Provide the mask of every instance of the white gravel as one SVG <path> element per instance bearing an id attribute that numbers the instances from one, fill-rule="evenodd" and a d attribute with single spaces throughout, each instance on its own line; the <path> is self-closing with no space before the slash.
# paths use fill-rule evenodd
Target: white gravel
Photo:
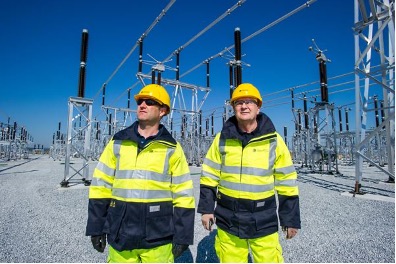
<path id="1" fill-rule="evenodd" d="M 291 240 L 285 240 L 282 235 L 281 242 L 283 247 L 285 262 L 292 263 L 332 263 L 336 262 L 371 263 L 395 263 L 395 189 L 394 184 L 384 183 L 389 177 L 373 167 L 365 167 L 362 190 L 368 194 L 353 197 L 348 193 L 354 189 L 354 167 L 340 167 L 342 176 L 299 173 L 300 201 L 302 228 L 297 236 Z M 101 254 L 92 248 L 89 237 L 85 237 L 85 227 L 87 218 L 88 188 L 81 183 L 63 189 L 59 184 L 64 178 L 64 164 L 53 160 L 47 156 L 30 156 L 30 160 L 22 160 L 6 162 L 0 162 L 0 262 L 5 263 L 15 262 L 44 263 L 91 263 L 106 262 L 107 251 Z M 199 215 L 196 215 L 195 232 L 195 243 L 176 262 L 198 262 L 203 263 L 218 262 L 213 246 L 216 230 L 210 233 L 202 229 Z M 191 167 L 195 188 L 197 203 L 199 194 L 199 167 Z M 75 160 L 73 166 L 81 169 L 80 160 Z M 76 176 L 72 179 L 79 182 L 82 177 Z M 91 172 L 97 162 L 91 162 Z"/>

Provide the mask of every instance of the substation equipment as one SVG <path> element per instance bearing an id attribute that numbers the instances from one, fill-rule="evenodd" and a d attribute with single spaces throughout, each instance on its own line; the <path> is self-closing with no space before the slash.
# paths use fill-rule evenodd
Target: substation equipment
<path id="1" fill-rule="evenodd" d="M 355 24 L 354 28 L 355 38 L 355 67 L 354 71 L 355 79 L 355 131 L 349 131 L 349 114 L 351 109 L 347 106 L 337 106 L 329 101 L 327 82 L 326 64 L 328 60 L 315 43 L 316 58 L 319 64 L 321 100 L 317 101 L 315 96 L 311 102 L 314 106 L 308 109 L 307 105 L 308 99 L 303 91 L 300 95 L 304 105 L 303 109 L 295 109 L 295 91 L 291 88 L 292 110 L 295 122 L 295 132 L 293 136 L 291 149 L 295 163 L 300 164 L 299 171 L 304 172 L 338 174 L 338 164 L 349 165 L 355 165 L 356 181 L 353 193 L 364 193 L 360 190 L 361 184 L 363 162 L 376 167 L 388 176 L 388 182 L 394 182 L 394 145 L 395 141 L 394 112 L 394 45 L 394 1 L 355 0 Z M 368 128 L 367 115 L 371 112 L 375 112 L 375 128 Z M 339 129 L 337 130 L 335 118 L 338 111 Z M 287 137 L 287 128 L 285 127 L 284 136 Z M 370 90 L 375 91 L 373 96 L 369 94 Z M 311 46 L 310 50 L 314 50 Z"/>
<path id="2" fill-rule="evenodd" d="M 210 61 L 219 57 L 227 58 L 223 55 L 235 47 L 235 54 L 228 57 L 230 94 L 230 99 L 234 88 L 242 82 L 241 44 L 315 1 L 310 1 L 246 38 L 241 40 L 240 31 L 237 27 L 234 32 L 234 44 L 181 75 L 179 61 L 184 48 L 216 23 L 213 23 L 177 49 L 165 59 L 160 61 L 149 55 L 153 61 L 143 60 L 143 41 L 150 31 L 161 19 L 175 1 L 171 1 L 167 6 L 138 40 L 129 53 L 101 88 L 102 96 L 101 110 L 105 115 L 105 120 L 98 120 L 92 117 L 92 106 L 93 100 L 84 98 L 83 93 L 86 58 L 84 39 L 88 38 L 88 32 L 83 32 L 83 41 L 81 53 L 79 96 L 69 98 L 69 114 L 67 135 L 60 133 L 60 125 L 54 137 L 51 155 L 54 159 L 65 159 L 65 176 L 61 184 L 65 188 L 78 177 L 76 181 L 90 185 L 89 161 L 96 161 L 110 138 L 118 131 L 130 125 L 136 120 L 135 111 L 130 109 L 131 90 L 136 86 L 146 85 L 147 80 L 151 83 L 156 83 L 171 89 L 171 112 L 161 121 L 183 147 L 189 164 L 199 167 L 215 135 L 215 125 L 222 125 L 233 113 L 228 99 L 220 106 L 205 114 L 203 106 L 210 92 Z M 292 110 L 295 122 L 295 131 L 292 137 L 292 144 L 288 145 L 292 152 L 294 162 L 300 165 L 299 172 L 339 174 L 339 164 L 356 166 L 357 187 L 361 178 L 361 168 L 363 159 L 375 164 L 384 171 L 384 166 L 388 165 L 389 179 L 394 179 L 394 155 L 387 155 L 394 152 L 394 76 L 394 45 L 389 45 L 389 52 L 379 50 L 385 47 L 382 40 L 379 46 L 375 45 L 362 35 L 366 26 L 370 28 L 372 42 L 384 37 L 381 31 L 388 26 L 389 42 L 394 34 L 392 16 L 394 9 L 394 1 L 370 1 L 369 5 L 377 15 L 366 16 L 362 21 L 355 21 L 356 41 L 365 40 L 366 46 L 362 52 L 355 42 L 357 53 L 364 57 L 371 53 L 371 49 L 381 56 L 381 81 L 370 75 L 370 61 L 357 58 L 355 73 L 356 90 L 360 92 L 361 74 L 365 80 L 365 97 L 357 95 L 355 99 L 357 107 L 362 99 L 367 104 L 370 99 L 376 106 L 371 110 L 376 112 L 376 129 L 366 129 L 364 124 L 367 107 L 357 108 L 359 122 L 362 114 L 362 121 L 354 132 L 349 130 L 349 115 L 352 109 L 347 106 L 337 106 L 329 100 L 327 85 L 327 65 L 329 61 L 314 41 L 316 59 L 319 64 L 319 70 L 321 98 L 308 98 L 305 93 L 300 93 L 305 109 L 296 109 L 294 105 L 294 90 L 291 88 Z M 137 77 L 139 81 L 127 89 L 127 104 L 125 108 L 116 108 L 105 104 L 105 96 L 107 85 L 118 70 L 136 48 L 139 48 L 139 59 Z M 179 79 L 202 65 L 206 65 L 206 86 L 200 86 L 181 81 Z M 382 101 L 376 96 L 366 97 L 370 85 L 369 80 L 383 87 L 384 92 Z M 217 22 L 241 5 L 245 1 L 240 1 L 215 21 Z M 163 78 L 165 70 L 175 71 L 175 78 Z M 365 9 L 364 1 L 355 1 L 355 9 Z M 175 68 L 166 65 L 174 55 L 176 59 Z M 149 73 L 143 73 L 143 64 L 152 65 Z M 82 158 L 83 163 L 77 165 L 71 158 Z M 284 137 L 287 144 L 287 128 L 284 127 Z M 338 114 L 339 125 L 338 132 L 335 118 Z M 375 29 L 370 24 L 381 24 Z M 362 65 L 366 65 L 363 70 L 358 69 Z M 314 105 L 310 109 L 308 103 Z M 360 189 L 354 189 L 357 194 Z"/>
<path id="3" fill-rule="evenodd" d="M 338 148 L 336 140 L 336 124 L 334 116 L 335 107 L 333 103 L 329 102 L 329 96 L 327 82 L 327 62 L 331 61 L 325 56 L 324 52 L 316 44 L 312 39 L 314 46 L 308 49 L 316 53 L 316 59 L 319 63 L 320 89 L 321 101 L 313 101 L 314 107 L 308 109 L 308 97 L 303 92 L 303 111 L 300 109 L 295 110 L 294 97 L 294 91 L 291 89 L 292 106 L 292 110 L 295 120 L 295 132 L 293 136 L 293 148 L 292 152 L 294 156 L 294 160 L 301 163 L 301 167 L 297 168 L 301 172 L 323 173 L 334 174 L 340 174 L 338 167 Z M 304 124 L 301 122 L 304 115 Z"/>
<path id="4" fill-rule="evenodd" d="M 4 162 L 9 161 L 29 158 L 29 146 L 33 141 L 32 137 L 24 126 L 19 126 L 17 122 L 11 123 L 9 117 L 7 123 L 0 122 L 0 161 Z M 40 150 L 39 153 L 43 152 L 43 147 L 38 146 L 34 145 L 34 150 Z"/>

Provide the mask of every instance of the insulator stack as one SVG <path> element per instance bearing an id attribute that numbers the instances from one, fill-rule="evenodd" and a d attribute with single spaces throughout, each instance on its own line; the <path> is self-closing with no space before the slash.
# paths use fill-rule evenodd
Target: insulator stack
<path id="1" fill-rule="evenodd" d="M 127 108 L 130 109 L 130 103 L 131 89 L 128 89 L 128 93 L 127 97 L 128 95 L 127 104 Z"/>
<path id="2" fill-rule="evenodd" d="M 209 132 L 209 120 L 207 117 L 205 120 L 206 124 L 205 129 L 205 136 L 208 136 Z"/>
<path id="3" fill-rule="evenodd" d="M 233 67 L 231 64 L 229 67 L 229 76 L 230 92 L 230 99 L 232 98 L 233 90 L 234 90 L 233 75 Z"/>
<path id="4" fill-rule="evenodd" d="M 179 81 L 180 77 L 180 54 L 178 51 L 176 54 L 176 80 Z"/>
<path id="5" fill-rule="evenodd" d="M 85 71 L 87 59 L 88 38 L 88 30 L 84 29 L 83 28 L 82 37 L 81 51 L 80 62 L 80 69 L 79 80 L 78 93 L 78 97 L 82 97 L 83 98 L 85 94 L 85 75 L 86 71 Z"/>
<path id="6" fill-rule="evenodd" d="M 199 135 L 202 135 L 202 110 L 200 110 L 199 113 Z"/>
<path id="7" fill-rule="evenodd" d="M 106 91 L 105 93 L 106 89 L 106 83 L 104 83 L 102 89 L 102 106 L 106 105 L 105 104 L 105 95 Z"/>
<path id="8" fill-rule="evenodd" d="M 96 125 L 96 140 L 99 140 L 100 138 L 100 133 L 99 122 L 97 122 Z"/>
<path id="9" fill-rule="evenodd" d="M 314 133 L 316 133 L 317 135 L 318 132 L 317 119 L 314 115 L 313 121 L 314 123 Z"/>
<path id="10" fill-rule="evenodd" d="M 160 85 L 161 85 L 161 73 L 162 72 L 158 71 L 157 76 L 157 84 Z"/>
<path id="11" fill-rule="evenodd" d="M 210 87 L 210 68 L 209 61 L 207 61 L 206 64 L 206 86 L 209 87 Z"/>
<path id="12" fill-rule="evenodd" d="M 345 123 L 346 129 L 346 131 L 350 132 L 349 131 L 349 121 L 348 110 L 346 107 L 345 112 L 345 119 L 346 125 Z"/>
<path id="13" fill-rule="evenodd" d="M 308 116 L 307 101 L 306 95 L 304 93 L 304 100 L 303 98 L 304 102 L 304 125 L 306 126 L 304 126 L 307 131 L 309 128 L 309 120 Z"/>
<path id="14" fill-rule="evenodd" d="M 14 124 L 12 135 L 12 140 L 14 140 L 16 136 L 17 124 L 15 121 Z"/>
<path id="15" fill-rule="evenodd" d="M 327 78 L 327 74 L 326 61 L 324 60 L 320 60 L 319 65 L 320 78 L 320 82 L 321 88 L 320 87 L 321 93 L 321 98 L 322 102 L 326 102 L 327 103 L 329 102 L 328 93 Z"/>
<path id="16" fill-rule="evenodd" d="M 108 127 L 109 135 L 112 135 L 112 114 L 109 115 L 109 119 L 108 124 L 109 122 Z"/>
<path id="17" fill-rule="evenodd" d="M 288 127 L 284 126 L 284 136 L 286 147 L 287 145 L 287 128 Z"/>
<path id="18" fill-rule="evenodd" d="M 381 111 L 381 121 L 384 122 L 385 121 L 385 117 L 384 104 L 383 100 L 380 101 Z"/>
<path id="19" fill-rule="evenodd" d="M 294 91 L 292 88 L 291 92 L 292 106 L 292 111 L 294 112 L 295 105 L 294 96 Z"/>
<path id="20" fill-rule="evenodd" d="M 374 103 L 375 113 L 375 117 L 376 127 L 379 127 L 380 124 L 379 119 L 378 102 L 378 97 L 376 96 L 374 96 Z"/>
<path id="21" fill-rule="evenodd" d="M 139 40 L 139 57 L 138 72 L 141 73 L 142 71 L 143 57 L 142 53 L 143 55 L 143 41 L 141 40 Z"/>
<path id="22" fill-rule="evenodd" d="M 343 131 L 342 120 L 342 115 L 341 108 L 338 109 L 339 121 L 339 131 L 342 132 Z"/>
<path id="23" fill-rule="evenodd" d="M 234 34 L 235 50 L 235 59 L 236 65 L 235 69 L 236 69 L 235 83 L 235 87 L 242 83 L 242 77 L 241 58 L 241 33 L 239 28 L 235 28 Z"/>
<path id="24" fill-rule="evenodd" d="M 213 137 L 214 133 L 214 116 L 212 113 L 211 120 L 211 134 Z"/>
<path id="25" fill-rule="evenodd" d="M 61 126 L 61 122 L 59 122 L 58 125 L 58 129 L 57 133 L 56 140 L 60 140 L 60 138 L 61 132 L 60 134 Z"/>

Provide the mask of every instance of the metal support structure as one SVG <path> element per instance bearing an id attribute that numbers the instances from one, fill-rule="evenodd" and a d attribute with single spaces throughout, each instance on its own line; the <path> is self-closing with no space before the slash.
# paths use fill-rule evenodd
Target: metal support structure
<path id="1" fill-rule="evenodd" d="M 90 151 L 91 131 L 92 107 L 93 100 L 82 98 L 70 97 L 68 103 L 68 114 L 67 137 L 66 146 L 64 180 L 60 183 L 61 187 L 69 187 L 70 183 L 84 183 L 84 185 L 90 185 L 90 181 L 89 166 L 88 162 L 91 155 Z M 81 167 L 72 167 L 71 157 L 82 158 L 83 163 Z M 74 177 L 78 175 L 82 177 L 79 180 Z M 73 169 L 73 174 L 69 171 Z"/>
<path id="2" fill-rule="evenodd" d="M 356 129 L 356 164 L 355 168 L 356 178 L 353 194 L 362 194 L 361 187 L 361 182 L 363 175 L 363 162 L 367 161 L 387 173 L 389 182 L 394 182 L 394 166 L 395 158 L 394 154 L 395 134 L 394 113 L 395 109 L 394 98 L 395 93 L 394 86 L 394 81 L 395 62 L 394 58 L 395 36 L 395 0 L 354 0 L 355 62 L 355 97 L 356 111 L 355 115 Z M 377 135 L 377 129 L 370 133 L 367 133 L 367 117 L 370 82 L 374 84 L 381 90 L 384 102 L 383 107 L 385 115 L 385 119 L 379 127 L 384 128 L 388 155 L 387 170 L 382 169 L 379 165 L 370 160 L 363 152 L 369 143 L 370 139 Z M 381 80 L 376 79 L 372 73 L 372 68 L 374 63 L 379 63 L 381 70 Z M 360 89 L 360 79 L 364 80 L 364 91 L 362 96 Z"/>

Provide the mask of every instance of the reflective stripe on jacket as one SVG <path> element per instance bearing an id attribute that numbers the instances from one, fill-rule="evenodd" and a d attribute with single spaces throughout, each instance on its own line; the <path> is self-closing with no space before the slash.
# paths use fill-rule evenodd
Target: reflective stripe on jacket
<path id="1" fill-rule="evenodd" d="M 248 140 L 244 134 L 238 131 L 235 117 L 230 118 L 225 124 L 221 132 L 217 134 L 204 160 L 202 168 L 200 198 L 198 209 L 198 213 L 214 213 L 216 218 L 216 224 L 224 230 L 241 238 L 255 238 L 273 233 L 278 230 L 278 221 L 275 191 L 278 195 L 279 205 L 278 213 L 281 226 L 300 228 L 300 219 L 297 177 L 289 151 L 282 138 L 276 131 L 270 119 L 265 114 L 261 113 L 257 116 L 258 126 Z M 218 205 L 214 210 L 216 200 Z"/>
<path id="2" fill-rule="evenodd" d="M 106 233 L 109 244 L 117 250 L 130 250 L 138 248 L 150 248 L 172 242 L 180 244 L 192 244 L 194 222 L 195 204 L 193 192 L 193 185 L 186 159 L 180 144 L 174 140 L 163 126 L 160 135 L 146 145 L 142 150 L 138 151 L 138 142 L 134 130 L 135 123 L 130 127 L 117 133 L 105 148 L 94 171 L 89 193 L 89 209 L 86 235 L 98 235 Z"/>

